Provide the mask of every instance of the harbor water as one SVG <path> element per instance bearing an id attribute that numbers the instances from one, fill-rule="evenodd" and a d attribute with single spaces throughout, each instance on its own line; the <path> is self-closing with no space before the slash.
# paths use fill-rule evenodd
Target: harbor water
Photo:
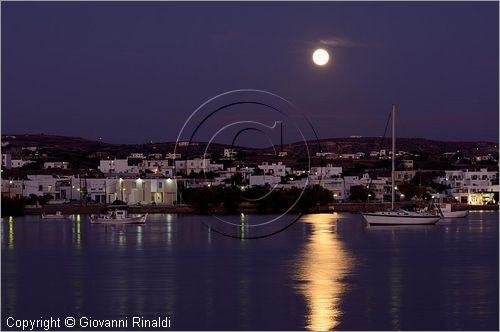
<path id="1" fill-rule="evenodd" d="M 239 231 L 242 238 L 221 235 L 208 225 L 225 224 L 210 216 L 163 214 L 149 215 L 145 225 L 91 225 L 86 215 L 77 215 L 68 220 L 43 220 L 36 216 L 2 218 L 2 329 L 9 329 L 6 318 L 35 319 L 51 317 L 86 317 L 96 320 L 129 319 L 133 316 L 155 319 L 169 317 L 172 330 L 469 330 L 499 330 L 499 245 L 498 212 L 474 211 L 467 218 L 442 220 L 433 226 L 418 226 L 368 227 L 360 214 L 338 213 L 305 215 L 285 230 L 274 235 L 257 239 L 250 239 L 258 227 L 242 226 Z M 243 215 L 234 218 L 249 226 L 258 223 L 269 216 Z"/>

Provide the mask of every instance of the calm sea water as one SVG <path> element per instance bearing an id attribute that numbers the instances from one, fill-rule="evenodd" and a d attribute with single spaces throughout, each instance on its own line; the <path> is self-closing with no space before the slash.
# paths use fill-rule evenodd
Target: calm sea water
<path id="1" fill-rule="evenodd" d="M 2 328 L 6 329 L 6 318 L 31 319 L 50 317 L 82 316 L 103 319 L 143 316 L 147 318 L 170 316 L 172 329 L 328 330 L 399 330 L 499 330 L 499 233 L 497 212 L 472 212 L 468 218 L 442 221 L 434 226 L 392 227 L 367 227 L 359 214 L 322 214 L 306 216 L 285 231 L 273 236 L 258 240 L 229 238 L 211 231 L 203 224 L 214 222 L 211 216 L 163 215 L 150 215 L 146 225 L 111 226 L 93 225 L 82 215 L 66 221 L 45 221 L 33 216 L 2 219 Z M 243 220 L 248 224 L 261 222 L 267 216 L 237 216 L 234 221 Z M 246 227 L 240 229 L 247 238 L 259 228 Z"/>

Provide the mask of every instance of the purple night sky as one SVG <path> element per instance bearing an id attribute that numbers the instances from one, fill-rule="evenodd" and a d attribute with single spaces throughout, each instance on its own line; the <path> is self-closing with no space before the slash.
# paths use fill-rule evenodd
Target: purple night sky
<path id="1" fill-rule="evenodd" d="M 111 142 L 136 143 L 173 140 L 189 114 L 207 99 L 224 91 L 241 88 L 256 88 L 276 93 L 290 100 L 306 114 L 321 138 L 352 136 L 381 136 L 393 100 L 399 105 L 398 131 L 400 136 L 450 140 L 483 140 L 498 141 L 499 123 L 499 65 L 498 2 L 407 2 L 227 3 L 109 2 L 105 3 L 51 2 L 2 2 L 2 133 L 40 133 L 79 136 Z M 315 66 L 311 60 L 311 52 L 318 47 L 329 49 L 334 62 L 325 68 Z"/>

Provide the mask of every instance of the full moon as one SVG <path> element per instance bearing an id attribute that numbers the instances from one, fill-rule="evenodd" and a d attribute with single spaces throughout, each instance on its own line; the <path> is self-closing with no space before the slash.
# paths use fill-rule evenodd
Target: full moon
<path id="1" fill-rule="evenodd" d="M 313 62 L 317 65 L 322 66 L 328 63 L 330 57 L 328 52 L 324 49 L 319 49 L 315 50 L 312 56 Z"/>

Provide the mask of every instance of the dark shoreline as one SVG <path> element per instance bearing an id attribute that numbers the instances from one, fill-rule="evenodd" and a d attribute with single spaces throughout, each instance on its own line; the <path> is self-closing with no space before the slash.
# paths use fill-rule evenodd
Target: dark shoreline
<path id="1" fill-rule="evenodd" d="M 37 215 L 43 213 L 51 214 L 60 211 L 64 214 L 95 214 L 100 212 L 106 206 L 102 205 L 90 205 L 86 206 L 65 204 L 57 205 L 52 205 L 48 204 L 41 207 L 34 208 L 32 207 L 27 207 L 23 210 L 25 215 Z M 343 212 L 357 213 L 364 212 L 372 212 L 382 210 L 390 209 L 390 203 L 336 203 L 326 206 L 320 206 L 312 208 L 308 213 L 320 213 Z M 129 206 L 127 210 L 131 213 L 140 213 L 159 214 L 164 213 L 195 214 L 199 214 L 195 208 L 187 205 L 177 206 L 149 206 Z M 475 210 L 498 211 L 499 205 L 480 205 L 454 204 L 453 210 Z M 238 213 L 257 213 L 256 209 L 251 206 L 239 207 Z M 224 208 L 211 208 L 209 214 L 228 214 Z M 396 208 L 410 204 L 415 204 L 421 208 L 424 204 L 421 202 L 409 202 L 407 203 L 399 203 L 395 204 Z"/>

